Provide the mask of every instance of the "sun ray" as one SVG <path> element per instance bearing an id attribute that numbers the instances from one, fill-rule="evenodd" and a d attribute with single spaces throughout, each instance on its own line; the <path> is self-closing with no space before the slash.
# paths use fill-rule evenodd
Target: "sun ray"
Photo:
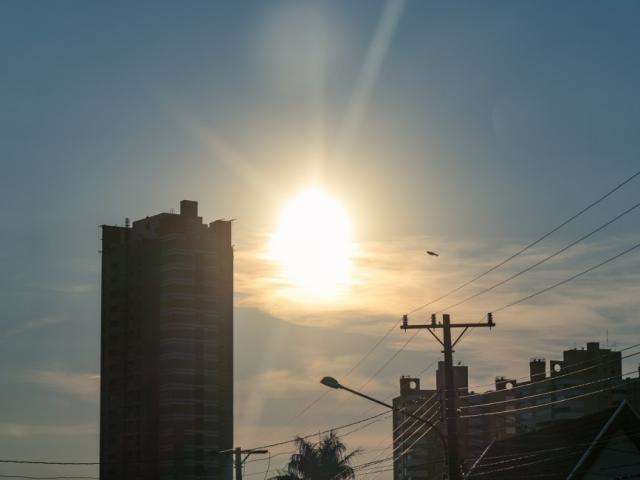
<path id="1" fill-rule="evenodd" d="M 355 87 L 348 105 L 339 140 L 339 153 L 346 155 L 353 137 L 361 121 L 372 93 L 373 88 L 380 73 L 382 65 L 405 6 L 405 0 L 389 0 L 386 4 L 368 50 Z"/>

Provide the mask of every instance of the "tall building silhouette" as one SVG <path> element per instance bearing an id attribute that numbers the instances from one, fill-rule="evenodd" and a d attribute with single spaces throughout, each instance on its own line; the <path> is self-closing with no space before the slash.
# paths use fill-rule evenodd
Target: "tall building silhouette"
<path id="1" fill-rule="evenodd" d="M 182 200 L 179 214 L 163 213 L 136 221 L 130 226 L 102 226 L 101 388 L 100 476 L 102 480 L 153 479 L 231 479 L 230 455 L 216 455 L 217 451 L 233 448 L 233 251 L 231 241 L 231 222 L 218 220 L 206 225 L 198 215 L 197 202 Z"/>

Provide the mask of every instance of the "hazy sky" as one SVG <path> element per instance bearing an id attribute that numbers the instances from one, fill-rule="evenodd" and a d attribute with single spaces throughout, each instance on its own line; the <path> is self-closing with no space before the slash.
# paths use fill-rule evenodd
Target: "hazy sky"
<path id="1" fill-rule="evenodd" d="M 305 415 L 291 422 L 291 416 L 322 392 L 317 379 L 326 374 L 342 375 L 404 313 L 458 285 L 550 229 L 639 169 L 640 139 L 639 2 L 445 2 L 383 1 L 36 2 L 4 1 L 0 7 L 0 133 L 2 212 L 0 227 L 0 392 L 0 441 L 3 457 L 96 460 L 99 362 L 99 224 L 114 224 L 176 208 L 180 198 L 197 199 L 204 219 L 235 218 L 237 325 L 237 443 L 250 447 L 358 419 L 369 406 L 334 391 Z M 495 374 L 526 375 L 529 356 L 560 357 L 563 349 L 592 340 L 637 344 L 640 267 L 637 252 L 530 303 L 500 313 L 494 332 L 477 331 L 458 347 L 457 359 L 469 363 L 472 384 L 490 382 Z M 325 191 L 344 207 L 351 220 L 355 246 L 351 287 L 337 302 L 310 302 L 288 295 L 277 265 L 265 258 L 266 245 L 288 200 L 313 185 Z M 486 312 L 582 270 L 638 242 L 640 213 L 634 211 L 587 241 L 518 280 L 451 311 L 455 318 L 481 318 Z M 485 282 L 485 286 L 547 255 L 640 201 L 640 178 Z M 439 348 L 426 336 L 421 336 L 366 388 L 383 398 L 395 394 L 400 373 L 415 374 L 439 357 Z M 407 337 L 397 331 L 348 380 L 355 386 L 362 385 Z M 346 437 L 350 447 L 389 445 L 391 428 L 387 420 Z M 40 469 L 0 464 L 0 473 L 91 473 L 93 469 Z M 481 282 L 448 299 L 452 303 L 481 289 Z M 264 471 L 265 463 L 249 464 L 247 474 Z M 440 252 L 439 259 L 424 256 L 426 248 Z M 271 461 L 278 468 L 286 456 Z M 431 371 L 422 382 L 433 384 Z"/>

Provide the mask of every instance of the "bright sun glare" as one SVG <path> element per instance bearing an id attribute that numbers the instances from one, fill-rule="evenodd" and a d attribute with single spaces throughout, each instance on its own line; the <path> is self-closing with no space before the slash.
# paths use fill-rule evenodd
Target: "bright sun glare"
<path id="1" fill-rule="evenodd" d="M 279 262 L 288 281 L 294 286 L 300 288 L 309 298 L 325 298 L 334 297 L 342 291 L 348 283 L 352 251 L 351 227 L 346 210 L 336 201 L 318 189 L 311 189 L 302 193 L 288 203 L 281 215 L 279 226 L 271 241 L 270 252 L 272 258 Z"/>

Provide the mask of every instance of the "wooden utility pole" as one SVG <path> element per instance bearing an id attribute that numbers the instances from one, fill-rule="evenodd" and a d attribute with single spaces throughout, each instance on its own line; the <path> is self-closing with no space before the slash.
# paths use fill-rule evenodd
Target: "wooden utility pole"
<path id="1" fill-rule="evenodd" d="M 492 328 L 495 324 L 491 313 L 488 313 L 486 323 L 469 323 L 451 324 L 449 314 L 443 314 L 441 323 L 437 323 L 435 314 L 431 318 L 431 324 L 419 325 L 409 325 L 407 315 L 403 315 L 403 322 L 401 329 L 405 330 L 412 329 L 425 329 L 443 346 L 445 386 L 445 417 L 447 429 L 447 445 L 449 480 L 460 480 L 462 476 L 460 468 L 458 449 L 456 398 L 457 394 L 454 381 L 453 360 L 454 347 L 469 328 L 484 327 Z M 452 343 L 451 328 L 463 328 L 463 330 Z M 433 332 L 438 329 L 443 330 L 442 340 Z"/>
<path id="2" fill-rule="evenodd" d="M 266 454 L 270 452 L 268 450 L 256 449 L 244 450 L 238 447 L 232 450 L 227 451 L 227 453 L 233 453 L 234 457 L 235 473 L 235 480 L 242 480 L 242 468 L 243 464 L 251 454 Z M 245 457 L 241 458 L 244 453 Z"/>

